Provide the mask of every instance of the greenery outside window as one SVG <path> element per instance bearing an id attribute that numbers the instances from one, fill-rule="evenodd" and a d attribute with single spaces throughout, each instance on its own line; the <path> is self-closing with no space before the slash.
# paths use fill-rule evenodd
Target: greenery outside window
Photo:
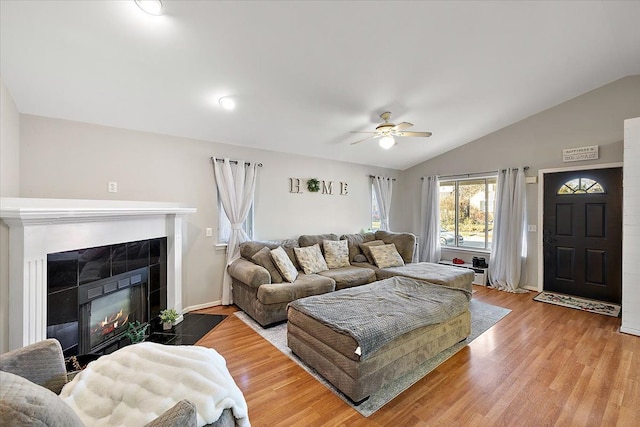
<path id="1" fill-rule="evenodd" d="M 557 192 L 557 194 L 561 195 L 566 194 L 584 194 L 605 193 L 603 186 L 599 183 L 591 179 L 583 177 L 579 177 L 568 181 L 563 184 Z"/>
<path id="2" fill-rule="evenodd" d="M 490 250 L 492 243 L 497 176 L 482 178 L 471 178 L 444 180 L 440 182 L 440 219 L 441 223 L 440 238 L 441 245 L 445 247 L 459 247 L 473 249 Z"/>
<path id="3" fill-rule="evenodd" d="M 371 230 L 375 231 L 379 230 L 381 225 L 381 221 L 379 209 L 375 191 L 372 184 L 371 191 L 372 195 L 371 204 Z"/>

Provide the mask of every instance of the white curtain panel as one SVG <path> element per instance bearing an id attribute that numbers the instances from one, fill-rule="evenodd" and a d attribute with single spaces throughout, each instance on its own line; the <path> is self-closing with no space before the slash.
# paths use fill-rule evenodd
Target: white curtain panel
<path id="1" fill-rule="evenodd" d="M 389 222 L 389 215 L 391 204 L 393 178 L 375 176 L 372 178 L 373 182 L 373 186 L 377 201 L 380 214 L 381 222 L 380 230 L 386 231 L 390 231 Z"/>
<path id="2" fill-rule="evenodd" d="M 524 263 L 526 259 L 527 242 L 526 237 L 526 204 L 525 177 L 524 168 L 518 169 L 508 169 L 499 173 L 497 184 L 496 205 L 494 219 L 494 224 L 492 250 L 489 266 L 489 278 L 491 286 L 500 290 L 518 293 L 528 292 L 518 286 L 524 281 Z"/>
<path id="3" fill-rule="evenodd" d="M 428 177 L 423 177 L 421 197 L 421 209 L 420 248 L 420 256 L 419 261 L 436 263 L 440 261 L 441 253 L 441 248 L 439 236 L 440 228 L 439 189 L 439 181 L 437 176 L 432 176 Z"/>
<path id="4" fill-rule="evenodd" d="M 224 210 L 231 224 L 231 233 L 227 244 L 226 259 L 226 266 L 230 265 L 233 261 L 240 257 L 239 244 L 249 239 L 243 228 L 243 224 L 253 203 L 258 163 L 248 165 L 240 159 L 233 165 L 227 157 L 222 163 L 215 158 L 213 160 L 215 177 L 219 196 Z M 223 281 L 222 304 L 229 305 L 233 303 L 231 288 L 231 277 L 225 268 Z"/>

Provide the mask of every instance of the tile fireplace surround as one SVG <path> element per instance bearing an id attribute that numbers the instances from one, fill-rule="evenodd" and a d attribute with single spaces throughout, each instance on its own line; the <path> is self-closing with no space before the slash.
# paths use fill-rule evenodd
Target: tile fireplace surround
<path id="1" fill-rule="evenodd" d="M 167 307 L 182 312 L 182 267 L 183 219 L 186 214 L 195 213 L 196 209 L 179 203 L 62 199 L 2 198 L 0 202 L 0 219 L 9 226 L 9 302 L 0 302 L 9 313 L 9 326 L 3 328 L 3 333 L 9 332 L 9 349 L 19 348 L 46 338 L 47 306 L 47 254 L 167 236 Z"/>

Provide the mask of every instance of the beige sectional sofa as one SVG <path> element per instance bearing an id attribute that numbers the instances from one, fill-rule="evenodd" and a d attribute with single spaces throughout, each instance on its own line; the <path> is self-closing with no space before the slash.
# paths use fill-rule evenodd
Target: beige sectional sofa
<path id="1" fill-rule="evenodd" d="M 408 265 L 401 267 L 380 268 L 369 262 L 362 250 L 362 244 L 374 241 L 381 241 L 386 244 L 393 243 L 405 264 L 411 264 L 413 260 L 416 241 L 415 235 L 408 233 L 379 232 L 348 234 L 339 236 L 335 234 L 303 235 L 296 239 L 273 241 L 253 241 L 245 242 L 240 245 L 241 257 L 228 266 L 228 270 L 232 278 L 232 291 L 234 303 L 264 327 L 287 319 L 287 304 L 297 299 L 370 283 L 390 276 L 401 275 L 433 281 L 431 275 L 420 277 L 420 271 L 427 267 L 446 272 L 446 276 L 463 277 L 465 285 L 470 291 L 473 272 L 463 269 L 427 263 L 412 264 L 413 269 Z M 321 248 L 324 240 L 347 240 L 350 265 L 307 275 L 300 271 L 294 282 L 281 281 L 275 284 L 271 276 L 279 276 L 276 271 L 271 274 L 269 270 L 256 262 L 256 254 L 263 248 L 274 249 L 280 246 L 285 250 L 290 260 L 297 269 L 301 270 L 293 248 L 308 247 L 318 243 Z"/>

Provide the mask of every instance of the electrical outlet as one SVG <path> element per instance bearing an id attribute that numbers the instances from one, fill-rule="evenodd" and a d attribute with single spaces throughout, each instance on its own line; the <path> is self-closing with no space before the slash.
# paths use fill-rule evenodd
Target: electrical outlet
<path id="1" fill-rule="evenodd" d="M 118 190 L 117 186 L 117 182 L 108 182 L 108 192 L 112 193 L 116 193 Z"/>
<path id="2" fill-rule="evenodd" d="M 212 228 L 205 228 L 205 236 L 208 237 L 212 237 L 213 235 L 213 233 Z"/>
<path id="3" fill-rule="evenodd" d="M 527 227 L 527 231 L 530 232 L 537 232 L 537 226 L 535 225 L 528 225 Z"/>

